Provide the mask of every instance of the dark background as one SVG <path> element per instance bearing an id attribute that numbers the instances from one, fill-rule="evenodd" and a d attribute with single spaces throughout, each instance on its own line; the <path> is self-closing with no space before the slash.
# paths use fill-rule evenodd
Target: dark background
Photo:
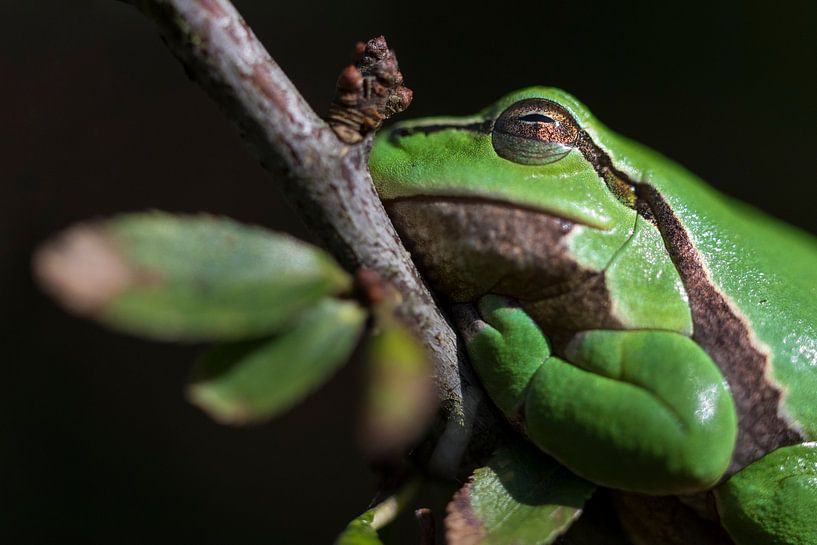
<path id="1" fill-rule="evenodd" d="M 369 502 L 374 483 L 353 442 L 359 370 L 354 365 L 342 371 L 315 396 L 273 423 L 249 430 L 219 427 L 182 399 L 182 387 L 194 348 L 152 344 L 109 332 L 65 314 L 33 286 L 28 264 L 34 245 L 73 222 L 128 210 L 210 211 L 308 236 L 231 126 L 168 54 L 151 25 L 133 10 L 112 0 L 0 0 L 0 250 L 4 346 L 0 379 L 0 542 L 9 543 L 194 543 L 199 544 L 326 543 Z M 815 10 L 810 4 L 723 2 L 679 6 L 656 2 L 651 7 L 543 1 L 524 6 L 505 1 L 489 9 L 470 3 L 267 1 L 242 0 L 236 5 L 314 108 L 322 111 L 355 42 L 383 32 L 396 51 L 415 100 L 406 116 L 472 113 L 511 89 L 532 84 L 556 85 L 575 93 L 608 125 L 669 155 L 720 188 L 812 232 L 817 232 L 815 156 L 817 117 Z"/>

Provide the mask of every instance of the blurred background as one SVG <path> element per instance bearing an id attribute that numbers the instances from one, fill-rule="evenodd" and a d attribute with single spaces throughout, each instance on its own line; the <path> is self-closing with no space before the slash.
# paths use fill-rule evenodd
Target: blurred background
<path id="1" fill-rule="evenodd" d="M 113 0 L 0 0 L 0 265 L 4 343 L 0 403 L 0 540 L 4 543 L 76 543 L 329 544 L 345 523 L 366 508 L 376 484 L 355 446 L 355 410 L 361 379 L 355 364 L 343 370 L 315 396 L 272 423 L 251 429 L 231 429 L 215 424 L 183 400 L 182 387 L 196 348 L 148 343 L 108 331 L 62 312 L 32 284 L 29 265 L 32 250 L 42 240 L 74 222 L 132 210 L 208 211 L 309 237 L 302 225 L 226 120 L 168 53 L 151 24 L 131 8 Z M 583 100 L 606 124 L 673 157 L 718 188 L 816 234 L 817 44 L 815 3 L 710 2 L 701 6 L 655 2 L 650 7 L 541 0 L 527 5 L 506 2 L 480 9 L 473 3 L 284 1 L 236 0 L 238 8 L 313 107 L 322 113 L 356 42 L 383 33 L 396 52 L 415 102 L 402 117 L 471 113 L 517 87 L 540 83 L 565 88 Z"/>

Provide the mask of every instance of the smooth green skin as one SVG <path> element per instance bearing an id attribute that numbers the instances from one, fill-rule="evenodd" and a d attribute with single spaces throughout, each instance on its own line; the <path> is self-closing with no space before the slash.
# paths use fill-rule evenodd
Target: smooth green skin
<path id="1" fill-rule="evenodd" d="M 692 328 L 686 293 L 656 229 L 613 195 L 577 149 L 555 163 L 537 166 L 519 164 L 496 155 L 489 134 L 457 130 L 407 135 L 393 142 L 383 133 L 374 145 L 369 167 L 382 199 L 425 196 L 484 198 L 539 210 L 578 222 L 567 243 L 578 264 L 589 270 L 605 270 L 614 314 L 628 331 L 586 332 L 573 344 L 570 363 L 549 356 L 548 343 L 525 313 L 490 298 L 481 304 L 486 326 L 469 344 L 469 353 L 491 397 L 512 420 L 523 416 L 529 437 L 572 469 L 604 485 L 656 493 L 675 493 L 711 487 L 721 477 L 735 440 L 735 417 L 728 390 L 715 364 L 689 338 Z M 482 122 L 496 117 L 510 105 L 525 98 L 545 98 L 561 104 L 629 179 L 654 187 L 669 204 L 708 270 L 710 279 L 744 317 L 758 345 L 770 354 L 767 378 L 786 392 L 779 413 L 798 426 L 808 441 L 817 437 L 817 243 L 807 235 L 718 193 L 689 172 L 660 155 L 607 129 L 576 99 L 554 88 L 534 87 L 509 94 L 473 117 L 436 118 L 400 123 L 399 128 L 430 124 Z M 720 503 L 736 513 L 726 527 L 739 543 L 817 543 L 802 526 L 782 528 L 774 522 L 790 511 L 817 512 L 817 494 L 801 493 L 795 506 L 786 494 L 769 495 L 762 510 L 741 507 L 746 497 L 719 493 Z M 734 479 L 756 482 L 754 465 L 767 463 L 765 457 L 720 486 L 726 491 Z M 696 393 L 715 403 L 696 403 Z M 798 476 L 797 462 L 785 470 Z"/>
<path id="2" fill-rule="evenodd" d="M 742 544 L 759 543 L 774 545 L 803 545 L 817 543 L 817 513 L 814 499 L 817 495 L 817 443 L 812 442 L 778 449 L 739 472 L 714 491 L 722 523 L 736 541 Z M 779 505 L 785 505 L 787 509 L 780 509 Z"/>
<path id="3" fill-rule="evenodd" d="M 505 413 L 512 414 L 523 406 L 526 433 L 535 444 L 584 477 L 606 486 L 655 494 L 691 492 L 714 485 L 729 464 L 736 435 L 737 418 L 727 385 L 711 359 L 690 338 L 670 331 L 587 331 L 573 340 L 566 351 L 570 363 L 552 356 L 540 330 L 524 310 L 510 305 L 504 298 L 489 295 L 480 300 L 480 311 L 487 325 L 466 347 L 490 396 Z"/>

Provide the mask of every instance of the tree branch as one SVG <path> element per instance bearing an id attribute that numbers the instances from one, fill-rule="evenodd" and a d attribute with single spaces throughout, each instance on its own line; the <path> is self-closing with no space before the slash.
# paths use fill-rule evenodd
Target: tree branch
<path id="1" fill-rule="evenodd" d="M 353 271 L 363 267 L 373 270 L 396 288 L 402 297 L 401 316 L 428 349 L 433 359 L 444 421 L 438 446 L 431 459 L 432 470 L 450 474 L 460 468 L 467 444 L 474 435 L 483 444 L 491 434 L 482 432 L 493 428 L 493 413 L 481 401 L 484 397 L 463 357 L 454 331 L 435 303 L 393 227 L 373 187 L 367 165 L 372 136 L 363 138 L 361 144 L 349 145 L 341 141 L 332 130 L 309 106 L 262 45 L 231 3 L 226 0 L 130 0 L 133 4 L 156 23 L 165 42 L 183 64 L 187 72 L 239 127 L 245 140 L 251 145 L 264 167 L 271 171 L 306 222 L 344 266 Z"/>

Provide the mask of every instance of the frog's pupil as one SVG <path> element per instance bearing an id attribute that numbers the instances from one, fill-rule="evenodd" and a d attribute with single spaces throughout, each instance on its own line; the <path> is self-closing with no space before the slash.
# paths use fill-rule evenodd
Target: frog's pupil
<path id="1" fill-rule="evenodd" d="M 552 123 L 557 122 L 552 118 L 546 115 L 538 113 L 531 113 L 520 117 L 519 118 L 520 121 L 529 122 Z"/>

